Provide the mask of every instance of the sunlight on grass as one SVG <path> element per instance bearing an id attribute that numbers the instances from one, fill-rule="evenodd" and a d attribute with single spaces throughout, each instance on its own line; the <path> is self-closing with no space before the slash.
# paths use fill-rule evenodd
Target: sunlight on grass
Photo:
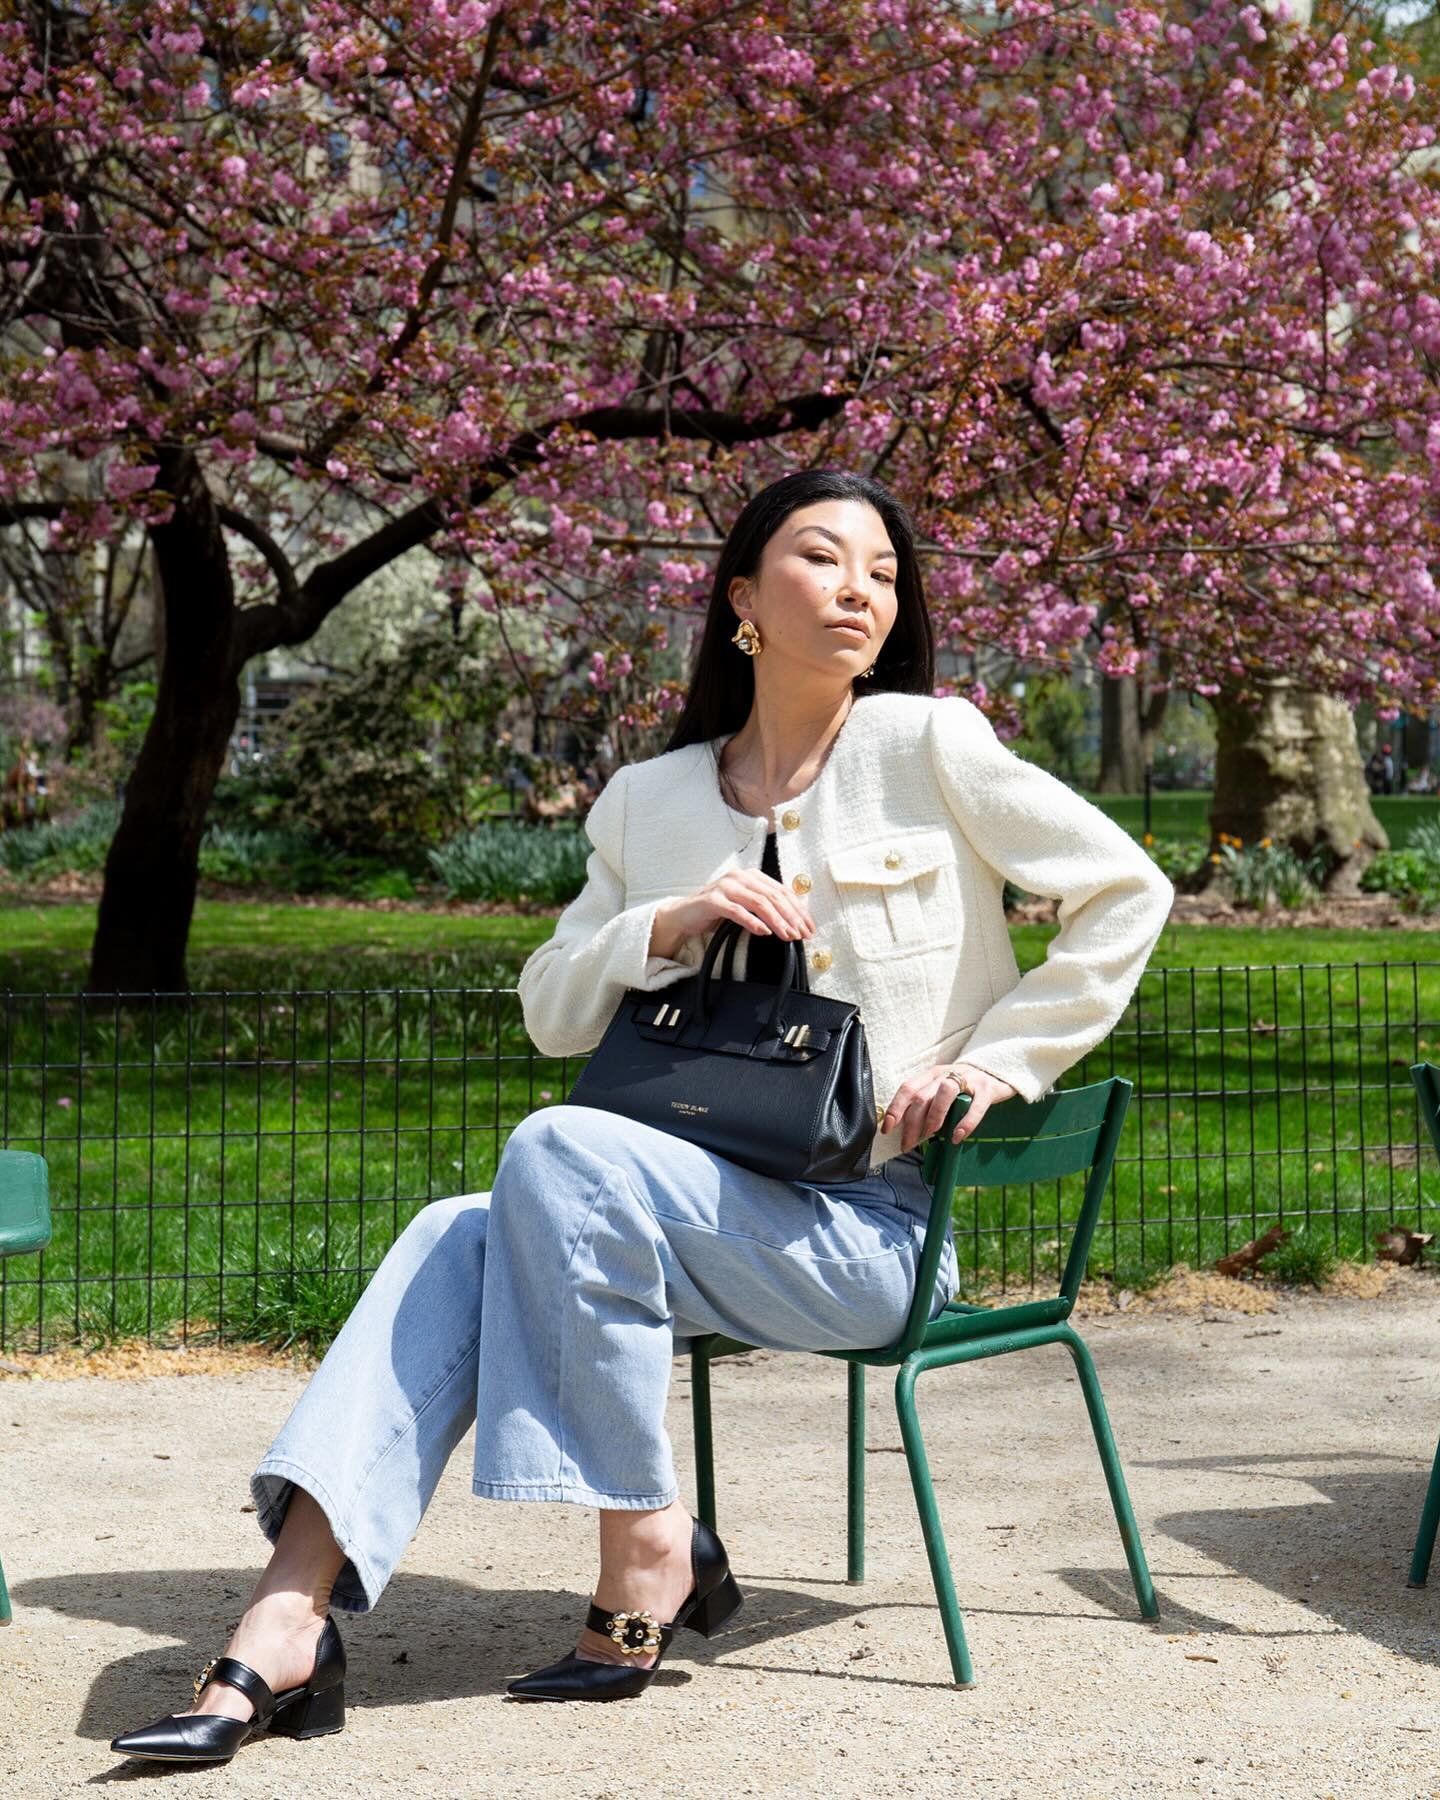
<path id="1" fill-rule="evenodd" d="M 16 908 L 0 916 L 0 954 L 26 970 L 6 999 L 0 1132 L 11 1147 L 42 1150 L 51 1168 L 56 1233 L 46 1253 L 0 1263 L 0 1343 L 20 1346 L 162 1331 L 182 1321 L 211 1320 L 223 1334 L 322 1348 L 404 1224 L 432 1197 L 487 1190 L 509 1130 L 535 1108 L 564 1100 L 584 1061 L 542 1059 L 529 1044 L 512 984 L 521 959 L 553 928 L 551 919 L 225 905 L 203 906 L 191 966 L 196 986 L 241 990 L 123 1001 L 77 995 L 90 916 L 85 907 Z M 1421 1128 L 1407 1067 L 1424 1056 L 1440 1062 L 1440 938 L 1422 932 L 1361 933 L 1171 927 L 1110 1041 L 1065 1075 L 1066 1088 L 1120 1074 L 1135 1087 L 1090 1266 L 1135 1288 L 1177 1260 L 1203 1267 L 1279 1218 L 1301 1230 L 1305 1258 L 1370 1255 L 1375 1229 L 1393 1222 L 1427 1229 L 1440 1203 L 1440 1170 Z M 1058 1276 L 1081 1193 L 1076 1177 L 1028 1189 L 956 1191 L 955 1234 L 966 1283 L 1029 1283 Z M 1039 961 L 1054 927 L 1021 926 L 1012 934 L 1022 968 Z"/>

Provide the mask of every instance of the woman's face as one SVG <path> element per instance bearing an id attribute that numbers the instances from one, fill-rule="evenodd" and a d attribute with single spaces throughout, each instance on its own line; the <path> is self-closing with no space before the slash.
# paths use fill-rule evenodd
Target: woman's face
<path id="1" fill-rule="evenodd" d="M 898 558 L 880 515 L 870 505 L 854 500 L 826 500 L 792 511 L 766 542 L 756 578 L 732 582 L 730 598 L 738 616 L 751 618 L 759 632 L 772 676 L 782 661 L 792 677 L 800 672 L 793 664 L 849 682 L 873 664 L 896 618 Z M 865 631 L 838 628 L 847 620 Z"/>

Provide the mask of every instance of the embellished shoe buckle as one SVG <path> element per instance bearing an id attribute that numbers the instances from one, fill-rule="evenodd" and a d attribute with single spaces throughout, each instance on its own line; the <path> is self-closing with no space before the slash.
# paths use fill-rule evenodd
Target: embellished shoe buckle
<path id="1" fill-rule="evenodd" d="M 659 1622 L 647 1611 L 617 1612 L 610 1615 L 607 1627 L 607 1634 L 625 1654 L 641 1654 L 660 1651 L 661 1645 Z"/>
<path id="2" fill-rule="evenodd" d="M 197 1703 L 215 1665 L 220 1659 L 216 1657 L 209 1660 L 195 1680 L 194 1685 L 194 1698 Z"/>

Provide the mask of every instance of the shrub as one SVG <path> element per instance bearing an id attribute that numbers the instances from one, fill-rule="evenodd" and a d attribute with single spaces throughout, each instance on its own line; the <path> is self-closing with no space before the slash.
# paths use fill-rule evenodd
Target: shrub
<path id="1" fill-rule="evenodd" d="M 429 861 L 449 895 L 458 899 L 495 901 L 525 899 L 544 904 L 564 904 L 583 888 L 590 845 L 582 830 L 570 826 L 540 827 L 487 825 L 462 833 L 439 849 L 428 852 Z"/>
<path id="2" fill-rule="evenodd" d="M 1173 881 L 1189 874 L 1204 862 L 1205 844 L 1197 839 L 1151 839 L 1143 845 L 1151 858 L 1166 876 Z"/>
<path id="3" fill-rule="evenodd" d="M 1305 859 L 1287 845 L 1278 845 L 1268 838 L 1246 847 L 1237 839 L 1221 833 L 1221 848 L 1210 859 L 1219 863 L 1237 907 L 1265 908 L 1273 899 L 1285 908 L 1294 908 L 1318 897 L 1325 872 L 1325 856 L 1318 851 Z"/>
<path id="4" fill-rule="evenodd" d="M 292 707 L 285 717 L 280 772 L 292 795 L 285 812 L 292 822 L 315 828 L 347 851 L 392 856 L 454 835 L 479 818 L 482 794 L 512 759 L 494 728 L 512 693 L 483 655 L 475 623 L 456 637 L 448 624 L 435 623 L 413 632 L 393 653 L 374 653 L 357 672 L 326 681 Z"/>
<path id="5" fill-rule="evenodd" d="M 290 885 L 289 871 L 315 855 L 315 845 L 311 834 L 289 830 L 239 826 L 210 825 L 203 838 L 199 854 L 200 876 L 228 885 L 241 886 Z"/>
<path id="6" fill-rule="evenodd" d="M 1440 819 L 1429 818 L 1415 828 L 1405 848 L 1380 852 L 1362 874 L 1360 885 L 1364 891 L 1393 893 L 1404 910 L 1424 915 L 1440 909 Z"/>
<path id="7" fill-rule="evenodd" d="M 1285 1284 L 1321 1287 L 1332 1277 L 1340 1259 L 1332 1240 L 1318 1232 L 1301 1229 L 1262 1259 L 1257 1267 L 1266 1275 Z"/>
<path id="8" fill-rule="evenodd" d="M 68 871 L 95 873 L 101 871 L 121 815 L 118 801 L 99 801 L 62 821 L 45 821 L 0 833 L 0 862 L 11 875 L 37 880 Z"/>
<path id="9" fill-rule="evenodd" d="M 211 826 L 206 832 L 199 855 L 200 876 L 230 886 L 267 888 L 297 894 L 332 892 L 361 899 L 414 898 L 416 888 L 409 872 L 381 858 L 350 855 L 314 832 L 295 827 Z"/>

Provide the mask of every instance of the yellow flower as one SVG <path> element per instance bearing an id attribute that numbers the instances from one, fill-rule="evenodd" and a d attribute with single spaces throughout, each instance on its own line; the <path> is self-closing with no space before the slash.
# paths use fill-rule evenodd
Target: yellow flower
<path id="1" fill-rule="evenodd" d="M 1260 840 L 1260 847 L 1267 849 L 1273 846 L 1271 838 L 1267 837 Z"/>
<path id="2" fill-rule="evenodd" d="M 1143 834 L 1143 844 L 1147 847 L 1153 845 L 1154 839 L 1152 834 L 1148 832 Z"/>
<path id="3" fill-rule="evenodd" d="M 1210 854 L 1209 861 L 1214 864 L 1218 864 L 1223 860 L 1218 852 Z"/>

